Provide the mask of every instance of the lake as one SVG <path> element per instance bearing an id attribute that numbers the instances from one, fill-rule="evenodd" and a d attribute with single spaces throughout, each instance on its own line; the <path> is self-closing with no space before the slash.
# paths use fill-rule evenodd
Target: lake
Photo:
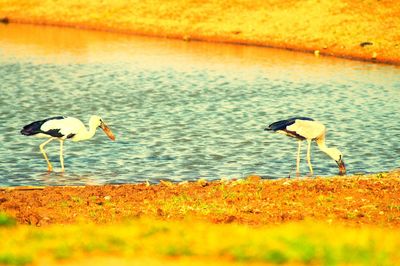
<path id="1" fill-rule="evenodd" d="M 201 179 L 241 178 L 254 174 L 269 178 L 295 176 L 297 141 L 285 136 L 264 131 L 265 127 L 275 121 L 296 116 L 307 116 L 323 122 L 327 128 L 327 145 L 341 149 L 349 174 L 368 173 L 390 170 L 400 166 L 400 67 L 368 63 L 259 47 L 184 41 L 52 27 L 10 24 L 0 26 L 0 186 L 111 184 L 149 182 L 154 183 L 160 180 L 180 181 Z M 45 147 L 55 169 L 54 173 L 46 173 L 47 167 L 38 146 L 44 139 L 22 136 L 19 131 L 25 124 L 52 116 L 64 115 L 80 118 L 86 125 L 91 114 L 100 115 L 116 134 L 116 141 L 112 143 L 100 129 L 92 140 L 81 142 L 64 142 L 66 173 L 59 173 L 59 144 L 56 140 Z M 334 175 L 338 173 L 336 163 L 319 150 L 314 142 L 311 153 L 315 176 Z M 306 146 L 303 143 L 301 173 L 307 175 Z"/>

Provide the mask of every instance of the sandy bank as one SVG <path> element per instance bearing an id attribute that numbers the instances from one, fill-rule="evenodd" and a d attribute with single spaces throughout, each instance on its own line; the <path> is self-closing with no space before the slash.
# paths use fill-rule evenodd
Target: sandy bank
<path id="1" fill-rule="evenodd" d="M 28 23 L 65 26 L 173 38 L 187 40 L 198 40 L 266 46 L 311 52 L 323 55 L 330 55 L 354 59 L 395 64 L 400 64 L 400 37 L 399 33 L 400 17 L 400 5 L 394 1 L 385 0 L 377 1 L 316 0 L 302 1 L 280 1 L 272 0 L 238 1 L 233 0 L 225 1 L 188 1 L 184 0 L 162 1 L 151 0 L 141 1 L 129 1 L 125 0 L 105 1 L 88 0 L 83 3 L 77 0 L 62 1 L 42 0 L 0 0 L 0 18 L 7 17 L 10 22 Z"/>

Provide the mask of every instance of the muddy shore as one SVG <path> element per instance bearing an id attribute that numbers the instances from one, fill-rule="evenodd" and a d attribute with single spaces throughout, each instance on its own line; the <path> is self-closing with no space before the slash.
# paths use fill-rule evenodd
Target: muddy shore
<path id="1" fill-rule="evenodd" d="M 256 176 L 249 177 L 243 180 L 209 182 L 205 181 L 177 183 L 163 182 L 157 185 L 139 184 L 71 187 L 11 188 L 0 189 L 0 210 L 16 218 L 19 223 L 40 226 L 51 224 L 65 224 L 78 222 L 113 223 L 140 217 L 168 220 L 196 219 L 214 223 L 234 223 L 253 225 L 279 224 L 292 221 L 313 220 L 324 222 L 353 225 L 375 225 L 387 227 L 400 227 L 400 170 L 388 173 L 361 177 L 357 176 L 325 178 L 263 180 Z"/>
<path id="2" fill-rule="evenodd" d="M 400 5 L 395 1 L 382 0 L 356 1 L 337 0 L 283 1 L 270 0 L 244 1 L 186 1 L 182 0 L 166 1 L 129 1 L 125 0 L 107 1 L 88 0 L 83 3 L 77 0 L 65 1 L 37 0 L 0 0 L 0 18 L 6 23 L 26 23 L 73 27 L 181 39 L 187 41 L 196 40 L 266 46 L 314 53 L 318 56 L 325 55 L 383 63 L 400 64 L 400 37 L 399 33 L 400 17 Z"/>

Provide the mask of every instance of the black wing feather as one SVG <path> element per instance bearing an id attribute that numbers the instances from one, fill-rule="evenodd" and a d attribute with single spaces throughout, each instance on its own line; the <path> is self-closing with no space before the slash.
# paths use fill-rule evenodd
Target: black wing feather
<path id="1" fill-rule="evenodd" d="M 55 137 L 60 137 L 64 136 L 59 132 L 59 129 L 54 129 L 47 131 L 43 131 L 41 130 L 41 126 L 46 122 L 50 120 L 55 120 L 62 119 L 66 118 L 63 116 L 56 116 L 58 117 L 53 117 L 42 120 L 36 121 L 29 124 L 23 127 L 24 128 L 20 131 L 21 133 L 22 134 L 27 136 L 34 135 L 41 133 L 49 135 Z"/>
<path id="2" fill-rule="evenodd" d="M 282 130 L 285 131 L 287 127 L 295 123 L 296 120 L 303 120 L 314 121 L 314 119 L 306 117 L 295 117 L 275 122 L 269 125 L 265 130 L 274 131 Z"/>

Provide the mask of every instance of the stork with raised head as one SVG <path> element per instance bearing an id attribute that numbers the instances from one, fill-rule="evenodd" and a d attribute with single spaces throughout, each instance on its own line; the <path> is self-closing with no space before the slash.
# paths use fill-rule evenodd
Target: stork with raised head
<path id="1" fill-rule="evenodd" d="M 61 171 L 64 172 L 63 144 L 66 139 L 70 139 L 73 141 L 81 141 L 91 139 L 95 134 L 97 128 L 100 127 L 111 140 L 115 140 L 115 136 L 110 129 L 104 122 L 101 117 L 94 115 L 90 117 L 89 124 L 89 130 L 87 130 L 84 124 L 80 120 L 73 117 L 67 117 L 61 116 L 53 117 L 42 120 L 36 121 L 25 126 L 23 128 L 20 132 L 24 135 L 29 136 L 33 136 L 41 138 L 49 138 L 39 146 L 42 153 L 47 163 L 48 170 L 50 173 L 53 169 L 44 149 L 44 146 L 56 139 L 60 141 L 60 155 Z"/>
<path id="2" fill-rule="evenodd" d="M 345 175 L 346 171 L 342 153 L 336 148 L 328 148 L 325 143 L 326 127 L 321 123 L 311 118 L 305 117 L 294 117 L 288 119 L 275 122 L 269 125 L 265 130 L 273 131 L 279 133 L 298 139 L 297 163 L 296 174 L 298 176 L 300 175 L 299 166 L 300 162 L 300 158 L 301 144 L 303 140 L 306 140 L 308 144 L 307 155 L 307 160 L 311 175 L 313 175 L 313 170 L 311 162 L 311 142 L 315 140 L 320 150 L 324 152 L 336 162 L 339 168 L 339 175 Z"/>

